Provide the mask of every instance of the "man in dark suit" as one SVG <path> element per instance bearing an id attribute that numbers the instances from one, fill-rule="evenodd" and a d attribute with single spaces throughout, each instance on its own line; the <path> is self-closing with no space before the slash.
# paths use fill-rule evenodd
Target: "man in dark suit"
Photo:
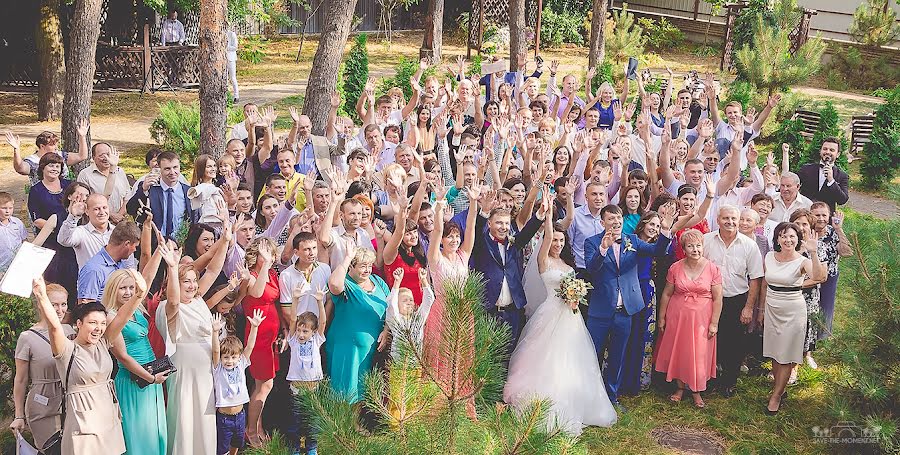
<path id="1" fill-rule="evenodd" d="M 509 210 L 501 208 L 494 208 L 487 219 L 479 214 L 476 225 L 476 235 L 471 264 L 474 270 L 482 273 L 486 281 L 485 288 L 485 308 L 488 313 L 511 327 L 511 348 L 516 345 L 525 321 L 524 308 L 527 302 L 523 285 L 524 265 L 524 248 L 530 241 L 541 227 L 545 213 L 541 210 L 526 223 L 521 232 L 514 228 Z"/>
<path id="2" fill-rule="evenodd" d="M 829 137 L 824 140 L 820 149 L 820 155 L 821 159 L 819 163 L 809 163 L 802 166 L 797 173 L 801 181 L 800 193 L 815 202 L 820 201 L 827 203 L 833 213 L 838 205 L 844 205 L 849 200 L 849 177 L 847 173 L 836 167 L 834 165 L 840 153 L 838 140 L 833 137 Z"/>
<path id="3" fill-rule="evenodd" d="M 641 311 L 645 306 L 638 276 L 638 256 L 665 256 L 671 237 L 672 214 L 661 215 L 661 232 L 656 244 L 649 244 L 639 239 L 636 234 L 622 234 L 623 218 L 622 211 L 618 206 L 610 204 L 600 210 L 604 231 L 585 240 L 585 264 L 593 286 L 588 309 L 587 327 L 595 346 L 598 357 L 602 361 L 606 352 L 607 365 L 604 371 L 604 380 L 609 398 L 614 405 L 618 405 L 617 393 L 621 380 L 622 364 L 631 330 L 633 316 Z"/>
<path id="4" fill-rule="evenodd" d="M 187 194 L 190 187 L 180 181 L 180 168 L 179 157 L 174 152 L 162 152 L 158 157 L 160 176 L 158 185 L 151 184 L 149 179 L 145 179 L 144 184 L 138 185 L 137 190 L 127 204 L 128 213 L 136 218 L 142 202 L 145 206 L 149 205 L 153 217 L 153 221 L 164 237 L 174 239 L 181 223 L 190 223 L 195 222 L 196 213 L 192 209 Z"/>

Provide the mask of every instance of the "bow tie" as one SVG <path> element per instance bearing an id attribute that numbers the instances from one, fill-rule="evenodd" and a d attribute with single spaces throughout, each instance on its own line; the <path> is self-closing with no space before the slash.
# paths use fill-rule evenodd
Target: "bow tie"
<path id="1" fill-rule="evenodd" d="M 620 238 L 616 239 L 615 242 L 616 244 L 620 244 L 622 243 L 622 239 Z"/>
<path id="2" fill-rule="evenodd" d="M 499 244 L 505 245 L 507 242 L 507 238 L 500 239 L 494 238 L 495 241 Z"/>

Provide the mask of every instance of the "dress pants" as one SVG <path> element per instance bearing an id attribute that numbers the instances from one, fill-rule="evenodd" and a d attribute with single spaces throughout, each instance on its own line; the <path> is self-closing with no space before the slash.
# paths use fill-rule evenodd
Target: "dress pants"
<path id="1" fill-rule="evenodd" d="M 747 301 L 748 292 L 731 297 L 723 297 L 723 305 L 719 323 L 719 329 L 716 342 L 717 355 L 719 363 L 722 367 L 722 371 L 719 381 L 720 388 L 730 388 L 735 386 L 740 372 L 740 367 L 747 353 L 750 342 L 750 338 L 747 333 L 747 326 L 743 325 L 740 320 L 741 313 Z"/>
<path id="2" fill-rule="evenodd" d="M 618 309 L 612 316 L 606 317 L 589 316 L 587 320 L 587 327 L 593 341 L 599 361 L 603 364 L 604 354 L 606 354 L 606 367 L 603 371 L 605 384 L 610 401 L 614 404 L 618 402 L 618 391 L 622 378 L 622 367 L 626 349 L 632 326 L 632 317 L 623 309 Z"/>

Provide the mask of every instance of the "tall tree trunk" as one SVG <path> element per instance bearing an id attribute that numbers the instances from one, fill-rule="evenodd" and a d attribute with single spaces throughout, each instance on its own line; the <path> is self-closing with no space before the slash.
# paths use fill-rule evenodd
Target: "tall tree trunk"
<path id="1" fill-rule="evenodd" d="M 521 59 L 524 59 L 528 46 L 525 36 L 526 21 L 525 14 L 525 0 L 509 0 L 509 19 L 510 41 L 510 71 L 518 71 Z"/>
<path id="2" fill-rule="evenodd" d="M 603 63 L 605 56 L 605 39 L 604 34 L 606 26 L 607 6 L 607 0 L 594 0 L 591 25 L 591 30 L 588 67 L 596 67 Z"/>
<path id="3" fill-rule="evenodd" d="M 65 63 L 64 48 L 62 40 L 59 14 L 60 0 L 41 0 L 40 7 L 40 18 L 35 31 L 35 40 L 40 63 L 40 79 L 38 87 L 38 118 L 42 121 L 58 120 L 62 114 L 63 99 L 65 88 Z"/>
<path id="4" fill-rule="evenodd" d="M 200 153 L 213 156 L 217 159 L 224 153 L 226 120 L 226 35 L 225 26 L 226 22 L 227 0 L 201 0 L 199 25 L 200 29 L 199 44 L 200 87 L 199 92 L 201 117 L 200 130 Z"/>
<path id="5" fill-rule="evenodd" d="M 69 49 L 66 53 L 66 73 L 65 92 L 62 113 L 62 139 L 66 148 L 73 151 L 77 149 L 78 139 L 77 129 L 80 121 L 90 119 L 91 101 L 96 65 L 96 51 L 100 30 L 100 17 L 102 0 L 76 0 L 74 12 L 70 26 Z M 88 159 L 80 166 L 76 166 L 75 172 L 86 166 Z"/>
<path id="6" fill-rule="evenodd" d="M 312 133 L 318 135 L 324 135 L 328 115 L 330 110 L 330 96 L 336 89 L 337 77 L 342 55 L 349 32 L 352 18 L 357 0 L 328 0 L 326 19 L 314 58 L 312 66 L 315 70 L 310 73 L 308 81 L 303 109 L 303 113 L 310 118 L 312 126 Z"/>
<path id="7" fill-rule="evenodd" d="M 431 61 L 432 65 L 438 64 L 441 59 L 441 55 L 444 8 L 444 0 L 430 0 L 428 8 L 427 15 L 430 18 L 430 22 L 426 28 L 422 46 L 420 50 L 420 58 L 427 58 Z"/>

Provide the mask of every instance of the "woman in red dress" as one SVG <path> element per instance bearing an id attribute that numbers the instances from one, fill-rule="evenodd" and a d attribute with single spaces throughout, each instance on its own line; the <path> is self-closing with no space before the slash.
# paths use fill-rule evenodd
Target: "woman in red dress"
<path id="1" fill-rule="evenodd" d="M 395 217 L 395 227 L 394 232 L 384 248 L 383 259 L 385 266 L 385 282 L 392 288 L 394 283 L 393 271 L 401 267 L 404 271 L 401 287 L 409 289 L 412 293 L 416 306 L 422 305 L 422 292 L 417 270 L 425 267 L 427 263 L 424 249 L 420 243 L 418 229 L 416 222 L 408 219 L 408 215 L 406 210 L 398 208 Z"/>
<path id="2" fill-rule="evenodd" d="M 706 218 L 711 203 L 714 198 L 716 189 L 710 176 L 708 174 L 705 179 L 706 193 L 705 197 L 701 204 L 697 208 L 697 190 L 693 187 L 687 184 L 682 185 L 678 190 L 677 201 L 679 212 L 673 227 L 674 235 L 673 243 L 671 247 L 674 252 L 676 260 L 680 260 L 685 258 L 685 254 L 683 249 L 680 245 L 680 239 L 682 234 L 689 229 L 695 229 L 699 231 L 703 234 L 710 232 L 710 228 Z"/>
<path id="3" fill-rule="evenodd" d="M 265 319 L 259 327 L 254 350 L 251 354 L 249 371 L 255 382 L 247 412 L 247 435 L 252 445 L 259 445 L 262 432 L 261 414 L 267 398 L 272 389 L 275 374 L 279 367 L 279 358 L 273 346 L 279 332 L 280 322 L 278 301 L 279 297 L 279 289 L 278 276 L 272 266 L 277 253 L 276 245 L 273 240 L 267 237 L 260 237 L 251 242 L 246 251 L 243 283 L 245 296 L 243 300 L 243 308 L 247 315 L 258 309 L 262 311 Z M 250 329 L 249 324 L 245 331 L 245 341 Z"/>

